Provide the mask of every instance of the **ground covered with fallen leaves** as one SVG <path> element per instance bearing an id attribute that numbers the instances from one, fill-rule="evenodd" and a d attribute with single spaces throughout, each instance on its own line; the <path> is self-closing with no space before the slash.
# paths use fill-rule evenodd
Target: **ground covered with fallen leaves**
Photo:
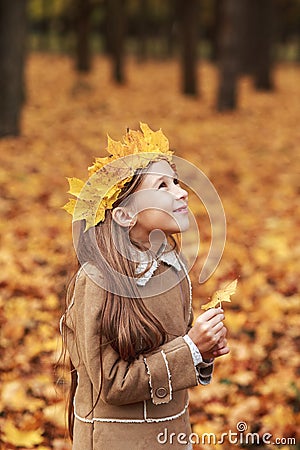
<path id="1" fill-rule="evenodd" d="M 210 178 L 221 197 L 227 218 L 227 241 L 222 259 L 216 271 L 204 285 L 198 285 L 198 276 L 210 244 L 210 224 L 202 204 L 192 200 L 191 206 L 197 219 L 201 237 L 200 255 L 191 272 L 196 315 L 215 290 L 238 277 L 238 288 L 230 303 L 224 303 L 231 354 L 216 360 L 213 381 L 210 386 L 193 388 L 190 393 L 193 430 L 196 434 L 214 433 L 219 440 L 222 433 L 237 432 L 238 443 L 230 442 L 225 435 L 224 444 L 205 441 L 201 448 L 251 448 L 252 444 L 241 437 L 236 423 L 245 421 L 247 432 L 272 434 L 271 443 L 278 437 L 275 448 L 292 449 L 290 438 L 300 439 L 299 272 L 299 216 L 300 66 L 280 64 L 274 72 L 276 90 L 272 93 L 255 92 L 249 78 L 240 80 L 240 109 L 235 113 L 217 114 L 214 109 L 217 84 L 217 68 L 205 63 L 198 67 L 202 95 L 197 99 L 183 97 L 179 92 L 179 67 L 176 61 L 136 63 L 132 60 L 127 63 L 127 84 L 121 88 L 110 81 L 110 68 L 107 59 L 97 58 L 91 75 L 81 77 L 74 72 L 72 61 L 66 57 L 51 55 L 30 55 L 27 67 L 27 94 L 22 137 L 1 139 L 0 144 L 1 215 L 0 250 L 1 391 L 0 406 L 1 449 L 28 448 L 65 450 L 70 448 L 65 432 L 63 386 L 58 381 L 63 373 L 53 370 L 60 353 L 58 325 L 67 281 L 74 267 L 70 217 L 60 207 L 68 200 L 66 176 L 86 179 L 88 167 L 96 156 L 105 156 L 106 132 L 116 139 L 120 139 L 127 126 L 136 130 L 141 119 L 155 129 L 162 127 L 177 155 L 194 163 Z M 271 446 L 260 441 L 261 449 Z"/>

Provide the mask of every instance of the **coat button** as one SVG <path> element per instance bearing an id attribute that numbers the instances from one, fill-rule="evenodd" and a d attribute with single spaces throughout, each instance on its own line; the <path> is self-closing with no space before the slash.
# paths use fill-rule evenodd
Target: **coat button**
<path id="1" fill-rule="evenodd" d="M 167 393 L 167 390 L 163 387 L 159 387 L 161 388 L 157 388 L 155 392 L 157 397 L 159 398 L 163 398 L 166 397 Z"/>

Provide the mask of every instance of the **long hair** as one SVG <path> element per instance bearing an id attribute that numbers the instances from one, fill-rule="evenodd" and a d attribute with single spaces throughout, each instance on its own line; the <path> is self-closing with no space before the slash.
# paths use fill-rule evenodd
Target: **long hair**
<path id="1" fill-rule="evenodd" d="M 128 249 L 127 232 L 123 227 L 118 226 L 112 217 L 111 210 L 107 210 L 105 220 L 94 227 L 84 232 L 84 221 L 79 222 L 76 250 L 78 259 L 78 267 L 80 267 L 79 261 L 89 261 L 99 269 L 100 273 L 105 274 L 106 283 L 104 304 L 99 318 L 100 366 L 100 389 L 92 409 L 88 414 L 93 410 L 99 400 L 101 394 L 103 375 L 102 355 L 103 337 L 122 358 L 130 363 L 140 355 L 150 352 L 166 341 L 166 331 L 160 322 L 149 310 L 139 295 L 136 285 L 132 280 L 135 276 L 135 264 L 127 253 Z M 71 382 L 68 403 L 68 427 L 70 438 L 73 439 L 74 414 L 73 401 L 77 385 L 77 371 L 70 360 Z M 144 176 L 144 171 L 137 171 L 130 182 L 125 185 L 113 206 L 116 207 L 126 200 L 130 194 L 134 192 L 142 181 Z M 75 289 L 75 277 L 73 277 L 67 289 L 66 306 L 70 304 Z M 121 285 L 121 290 L 125 295 L 119 295 L 113 292 L 116 281 Z M 171 236 L 168 241 L 172 244 L 172 249 L 178 249 L 178 245 L 175 239 Z M 66 351 L 66 334 L 63 329 L 64 350 Z M 112 271 L 126 276 L 114 278 Z M 141 249 L 141 245 L 137 242 L 131 242 Z M 123 256 L 117 249 L 122 249 Z"/>

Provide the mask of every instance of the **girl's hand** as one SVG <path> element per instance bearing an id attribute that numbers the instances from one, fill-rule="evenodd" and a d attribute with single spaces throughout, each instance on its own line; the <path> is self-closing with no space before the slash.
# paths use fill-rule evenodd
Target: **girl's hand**
<path id="1" fill-rule="evenodd" d="M 199 316 L 196 320 L 194 325 L 188 333 L 189 336 L 193 341 L 198 348 L 203 357 L 203 358 L 207 358 L 207 355 L 212 353 L 213 351 L 218 352 L 227 347 L 224 342 L 221 344 L 222 340 L 224 340 L 224 336 L 226 335 L 226 329 L 223 323 L 224 316 L 222 308 L 211 308 Z M 222 345 L 222 348 L 216 348 L 219 343 Z"/>
<path id="2" fill-rule="evenodd" d="M 226 337 L 227 331 L 225 327 L 223 327 L 223 335 L 220 339 L 217 345 L 215 345 L 211 351 L 206 353 L 202 354 L 203 360 L 207 360 L 228 354 L 230 351 L 229 347 L 227 345 L 227 341 Z"/>

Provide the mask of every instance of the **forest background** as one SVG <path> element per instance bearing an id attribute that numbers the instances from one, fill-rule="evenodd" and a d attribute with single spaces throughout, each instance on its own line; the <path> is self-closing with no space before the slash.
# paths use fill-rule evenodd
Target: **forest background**
<path id="1" fill-rule="evenodd" d="M 61 365 L 55 368 L 61 349 L 58 322 L 63 310 L 67 283 L 75 267 L 70 218 L 60 207 L 68 200 L 66 177 L 87 178 L 87 168 L 96 156 L 105 156 L 106 133 L 119 141 L 127 127 L 137 130 L 139 121 L 147 122 L 153 129 L 162 128 L 177 155 L 193 163 L 207 175 L 217 190 L 223 203 L 227 221 L 227 240 L 222 260 L 206 284 L 198 284 L 198 276 L 210 246 L 211 236 L 209 217 L 202 203 L 191 193 L 190 207 L 197 221 L 201 239 L 199 255 L 191 272 L 195 315 L 216 289 L 238 277 L 238 288 L 230 304 L 224 304 L 231 354 L 216 361 L 213 381 L 211 386 L 192 388 L 190 409 L 193 429 L 196 434 L 214 433 L 217 438 L 230 430 L 238 433 L 239 443 L 212 444 L 207 440 L 201 448 L 267 448 L 261 437 L 268 432 L 277 449 L 300 448 L 299 265 L 299 237 L 300 47 L 300 0 L 294 0 L 68 0 L 0 0 L 0 228 L 0 321 L 1 325 L 0 344 L 0 449 L 66 450 L 70 448 L 65 429 L 64 408 L 68 379 Z M 255 443 L 245 439 L 248 432 L 255 433 Z M 238 423 L 244 423 L 247 429 L 241 433 Z"/>

